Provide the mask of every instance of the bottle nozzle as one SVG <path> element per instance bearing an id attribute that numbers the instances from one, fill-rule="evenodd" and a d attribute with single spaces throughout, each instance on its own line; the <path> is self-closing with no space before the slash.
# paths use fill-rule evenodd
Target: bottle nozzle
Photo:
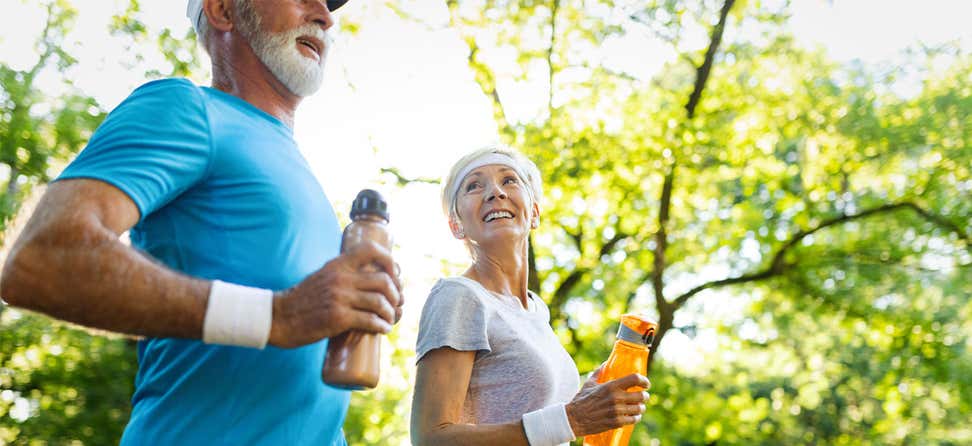
<path id="1" fill-rule="evenodd" d="M 385 220 L 389 220 L 389 215 L 387 209 L 387 203 L 383 198 L 379 192 L 369 189 L 363 189 L 358 193 L 351 206 L 350 216 L 352 220 L 358 215 L 367 214 L 373 214 L 379 216 Z"/>

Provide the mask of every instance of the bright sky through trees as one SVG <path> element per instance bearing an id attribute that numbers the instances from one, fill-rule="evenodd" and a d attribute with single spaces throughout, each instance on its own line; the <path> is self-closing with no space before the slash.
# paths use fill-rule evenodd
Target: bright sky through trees
<path id="1" fill-rule="evenodd" d="M 967 71 L 944 81 L 933 77 L 958 64 L 947 54 L 929 59 L 917 54 L 950 43 L 966 54 L 972 48 L 972 2 L 966 0 L 791 0 L 792 19 L 781 29 L 793 35 L 797 47 L 820 50 L 826 56 L 801 51 L 796 59 L 760 40 L 761 27 L 778 25 L 748 14 L 780 0 L 736 0 L 736 10 L 746 10 L 725 29 L 725 40 L 702 102 L 705 115 L 696 129 L 688 126 L 666 135 L 681 117 L 696 63 L 709 44 L 708 13 L 679 40 L 681 55 L 644 28 L 599 39 L 570 39 L 584 22 L 567 22 L 567 14 L 584 5 L 580 17 L 627 17 L 628 8 L 660 14 L 700 8 L 709 12 L 720 3 L 715 1 L 678 3 L 679 8 L 650 8 L 651 2 L 571 2 L 561 13 L 557 50 L 563 53 L 538 64 L 540 56 L 526 52 L 544 47 L 544 3 L 492 2 L 480 18 L 482 0 L 459 0 L 459 8 L 473 9 L 473 21 L 454 26 L 444 0 L 356 0 L 340 11 L 323 91 L 306 101 L 298 112 L 295 137 L 340 215 L 346 221 L 347 206 L 360 187 L 377 187 L 390 197 L 397 260 L 403 265 L 407 302 L 404 320 L 387 340 L 382 369 L 403 371 L 384 375 L 382 391 L 358 396 L 348 425 L 378 433 L 385 426 L 404 434 L 417 323 L 428 289 L 443 274 L 457 274 L 468 263 L 461 244 L 451 238 L 439 207 L 438 185 L 415 181 L 403 189 L 395 186 L 395 176 L 381 172 L 392 167 L 407 179 L 438 178 L 461 153 L 515 133 L 523 149 L 542 159 L 541 170 L 549 176 L 548 213 L 534 243 L 544 298 L 552 297 L 569 273 L 587 269 L 582 283 L 561 296 L 559 330 L 584 371 L 607 352 L 610 329 L 620 308 L 653 311 L 658 307 L 646 275 L 664 166 L 660 159 L 681 159 L 673 208 L 679 232 L 672 232 L 663 296 L 675 297 L 701 284 L 757 270 L 772 257 L 773 249 L 820 219 L 846 217 L 882 199 L 920 199 L 930 209 L 954 220 L 960 231 L 910 221 L 906 211 L 802 238 L 789 275 L 756 285 L 708 289 L 677 312 L 660 354 L 662 367 L 675 366 L 653 376 L 666 392 L 658 392 L 652 407 L 656 420 L 682 420 L 665 411 L 693 407 L 691 428 L 680 427 L 672 432 L 704 431 L 706 436 L 720 439 L 719 417 L 734 418 L 733 407 L 793 414 L 818 408 L 824 378 L 840 378 L 834 399 L 847 407 L 816 412 L 856 427 L 834 430 L 853 437 L 867 422 L 890 423 L 873 431 L 927 432 L 945 413 L 964 415 L 954 373 L 972 377 L 947 356 L 963 328 L 933 312 L 950 310 L 948 299 L 969 294 L 934 281 L 967 285 L 953 278 L 956 265 L 969 265 L 968 253 L 954 254 L 955 232 L 961 232 L 968 201 L 957 197 L 970 190 L 963 109 L 953 103 L 968 97 Z M 35 84 L 51 101 L 33 106 L 35 118 L 58 108 L 64 78 L 110 111 L 155 69 L 167 70 L 156 41 L 134 42 L 129 34 L 110 35 L 108 28 L 113 15 L 123 13 L 130 0 L 63 0 L 80 10 L 66 41 L 56 43 L 79 61 L 64 74 L 49 65 Z M 45 19 L 38 1 L 0 0 L 0 62 L 14 70 L 27 70 L 38 59 L 34 44 Z M 149 39 L 170 28 L 176 37 L 189 32 L 184 0 L 140 1 L 140 11 L 128 15 L 148 26 Z M 467 58 L 471 36 L 493 74 L 507 121 L 498 120 Z M 590 106 L 606 78 L 572 70 L 577 59 L 625 76 L 607 112 Z M 39 399 L 13 390 L 0 391 L 0 409 L 12 402 L 9 412 L 19 422 L 33 419 Z M 618 179 L 629 175 L 648 208 L 618 200 Z M 820 311 L 819 294 L 797 286 L 805 278 L 841 303 Z M 557 86 L 550 101 L 567 119 L 549 119 L 547 67 L 556 72 Z M 44 344 L 57 323 L 23 317 Z M 628 245 L 599 256 L 596 246 L 623 232 Z M 872 92 L 876 108 L 896 100 L 889 93 L 916 101 L 873 110 L 859 100 Z M 842 190 L 828 183 L 844 164 L 854 177 Z M 904 348 L 900 357 L 895 343 L 912 335 L 921 339 L 923 350 Z M 747 376 L 745 383 L 722 378 L 714 364 L 721 359 L 734 368 L 724 376 Z M 37 357 L 23 328 L 11 344 Z M 934 185 L 927 175 L 945 180 L 924 199 L 907 194 Z M 728 172 L 700 167 L 696 156 L 710 156 Z M 121 342 L 92 337 L 116 349 L 114 359 L 129 353 Z M 922 380 L 945 385 L 929 397 L 917 385 Z M 943 376 L 930 375 L 913 361 L 943 366 Z M 867 316 L 851 324 L 846 312 L 863 306 Z M 702 400 L 719 403 L 710 413 L 719 415 L 710 424 Z M 4 315 L 9 324 L 26 314 L 10 308 Z M 787 176 L 796 170 L 798 190 L 788 190 Z M 821 334 L 811 342 L 801 332 L 806 326 Z M 66 385 L 75 386 L 84 378 L 71 372 Z M 739 404 L 722 404 L 727 388 Z M 876 80 L 852 82 L 862 70 Z M 862 69 L 829 70 L 831 62 Z M 749 341 L 769 344 L 758 348 L 737 347 Z M 75 349 L 68 335 L 56 346 Z M 528 75 L 517 77 L 520 56 Z M 516 37 L 495 39 L 502 28 Z M 925 409 L 925 404 L 943 404 L 942 411 Z M 49 170 L 55 176 L 64 166 L 56 163 Z M 208 83 L 204 70 L 193 80 Z M 878 400 L 883 411 L 867 410 Z"/>
<path id="2" fill-rule="evenodd" d="M 465 49 L 454 30 L 447 27 L 447 13 L 443 1 L 410 1 L 407 14 L 424 22 L 407 21 L 378 2 L 358 1 L 342 9 L 337 18 L 361 25 L 356 35 L 338 30 L 323 90 L 300 107 L 295 132 L 301 147 L 341 216 L 358 189 L 371 185 L 389 190 L 379 169 L 394 166 L 408 177 L 437 178 L 463 152 L 497 140 L 489 103 L 474 82 L 465 61 Z M 907 1 L 903 0 L 831 1 L 806 0 L 794 2 L 791 29 L 799 44 L 809 48 L 822 47 L 831 58 L 848 64 L 857 61 L 876 69 L 902 58 L 907 47 L 932 46 L 958 41 L 962 47 L 972 47 L 972 30 L 964 19 L 972 16 L 972 3 L 960 0 Z M 405 328 L 416 325 L 424 295 L 441 273 L 443 262 L 458 267 L 465 264 L 464 248 L 450 237 L 439 207 L 437 185 L 418 185 L 390 196 L 399 257 L 409 283 Z M 110 17 L 124 9 L 126 1 L 78 0 L 79 18 L 66 46 L 80 62 L 72 72 L 74 84 L 97 99 L 106 110 L 112 108 L 143 80 L 143 67 L 161 64 L 155 53 L 145 54 L 147 61 L 135 63 L 125 38 L 110 36 L 107 30 Z M 37 35 L 42 24 L 42 11 L 30 2 L 6 0 L 0 20 L 0 53 L 11 67 L 23 69 L 36 58 L 31 39 L 19 37 Z M 629 38 L 612 42 L 601 49 L 604 64 L 646 80 L 674 56 L 662 45 L 647 39 Z M 545 103 L 546 86 L 517 83 L 510 79 L 500 79 L 512 120 L 530 120 Z M 182 1 L 142 2 L 143 19 L 151 29 L 172 28 L 179 35 L 189 29 Z M 892 88 L 903 96 L 917 91 L 917 82 L 905 76 Z M 706 308 L 731 318 L 739 309 L 733 303 L 721 308 Z M 658 58 L 628 57 L 654 49 Z M 668 342 L 688 342 L 683 336 L 675 335 Z M 703 333 L 698 344 L 707 344 Z M 716 278 L 722 271 L 709 272 Z M 674 347 L 669 352 L 686 351 Z"/>

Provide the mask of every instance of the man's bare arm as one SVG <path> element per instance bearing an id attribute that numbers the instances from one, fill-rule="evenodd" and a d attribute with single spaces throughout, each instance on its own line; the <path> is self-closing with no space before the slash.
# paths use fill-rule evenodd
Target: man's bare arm
<path id="1" fill-rule="evenodd" d="M 187 276 L 158 263 L 120 241 L 118 236 L 138 222 L 140 212 L 127 194 L 102 181 L 78 179 L 57 182 L 51 185 L 9 255 L 0 280 L 0 295 L 11 304 L 91 327 L 139 336 L 201 338 L 211 282 Z M 300 346 L 353 329 L 371 332 L 387 332 L 400 316 L 403 301 L 390 252 L 372 242 L 336 258 L 292 288 L 275 292 L 269 344 L 285 347 Z M 369 273 L 361 272 L 361 265 L 381 264 L 385 272 Z"/>
<path id="2" fill-rule="evenodd" d="M 156 262 L 120 241 L 119 236 L 137 223 L 140 213 L 133 201 L 122 191 L 102 181 L 79 179 L 55 182 L 50 186 L 9 254 L 0 282 L 0 293 L 8 303 L 82 325 L 135 335 L 167 337 L 200 338 L 202 329 L 210 283 L 178 273 Z"/>

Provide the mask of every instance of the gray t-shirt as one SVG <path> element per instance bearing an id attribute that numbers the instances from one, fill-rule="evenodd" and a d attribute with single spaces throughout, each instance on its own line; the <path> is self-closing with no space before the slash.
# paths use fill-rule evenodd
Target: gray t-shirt
<path id="1" fill-rule="evenodd" d="M 491 424 L 519 421 L 524 414 L 558 403 L 568 403 L 579 389 L 579 375 L 575 363 L 560 343 L 549 323 L 549 310 L 538 296 L 529 292 L 529 310 L 523 308 L 518 299 L 491 293 L 476 281 L 463 277 L 441 279 L 432 289 L 421 316 L 416 350 L 418 362 L 428 352 L 445 346 L 462 351 L 477 351 L 460 423 Z"/>

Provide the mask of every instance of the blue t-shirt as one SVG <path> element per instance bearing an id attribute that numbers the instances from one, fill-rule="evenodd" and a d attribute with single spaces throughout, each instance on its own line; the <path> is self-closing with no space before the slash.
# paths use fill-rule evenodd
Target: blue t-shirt
<path id="1" fill-rule="evenodd" d="M 169 79 L 144 84 L 108 115 L 79 156 L 58 179 L 93 178 L 115 185 L 132 199 L 141 213 L 140 221 L 129 231 L 132 244 L 169 267 L 193 276 L 276 290 L 292 287 L 339 253 L 340 228 L 331 205 L 296 146 L 291 129 L 277 119 L 234 96 L 181 79 Z M 349 392 L 324 385 L 320 377 L 327 340 L 294 349 L 256 349 L 204 344 L 200 341 L 170 338 L 148 338 L 138 343 L 139 370 L 136 378 L 132 414 L 121 445 L 293 445 L 298 444 L 345 445 L 341 429 L 350 399 Z"/>

